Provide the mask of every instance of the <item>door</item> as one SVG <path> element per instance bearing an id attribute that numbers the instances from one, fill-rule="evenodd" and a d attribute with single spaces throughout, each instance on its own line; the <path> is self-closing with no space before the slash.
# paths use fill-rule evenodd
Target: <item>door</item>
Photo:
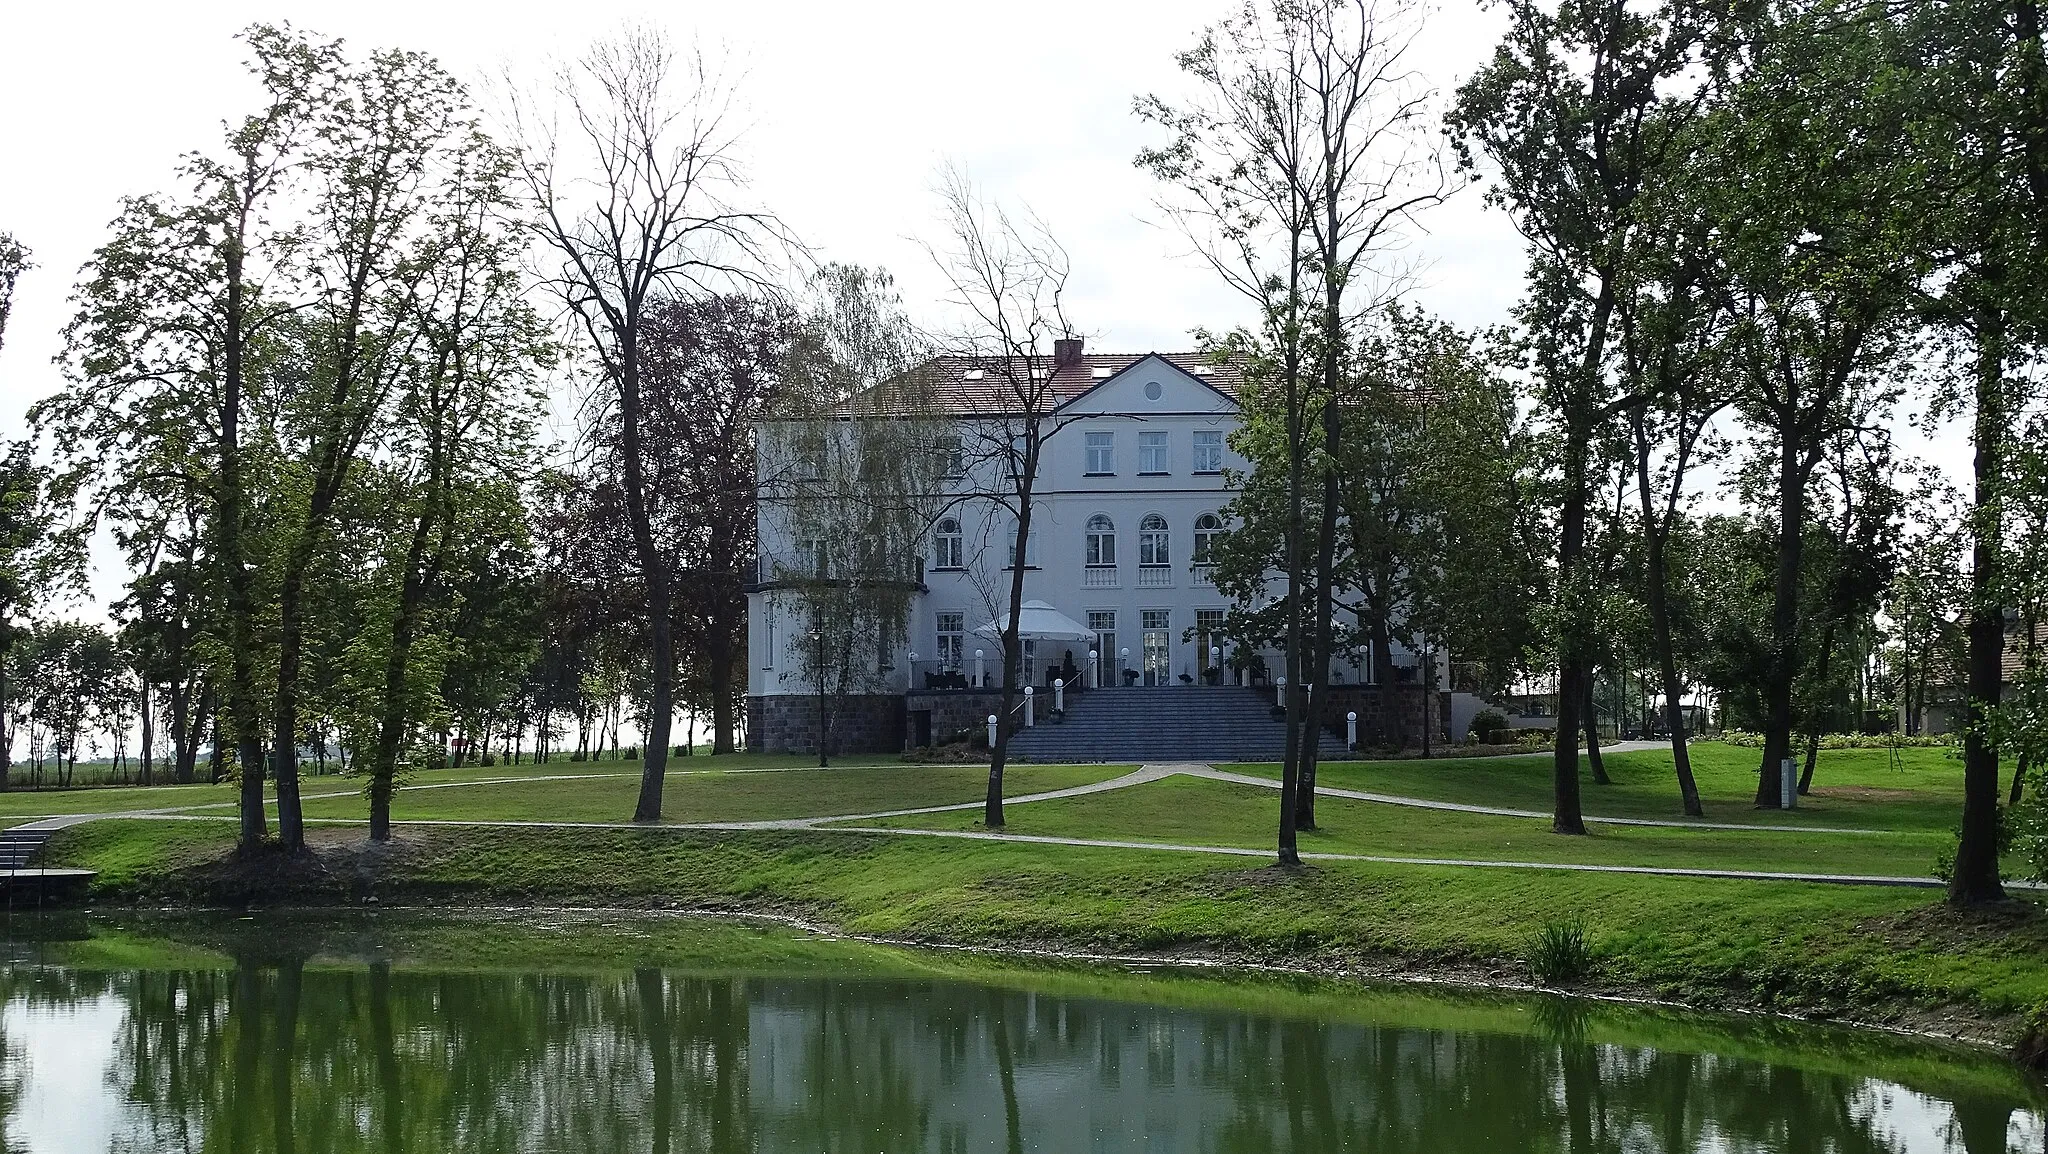
<path id="1" fill-rule="evenodd" d="M 1122 685 L 1121 668 L 1117 653 L 1116 611 L 1089 611 L 1088 616 L 1088 628 L 1097 633 L 1096 647 L 1096 677 L 1095 684 L 1099 687 L 1113 687 Z"/>
<path id="2" fill-rule="evenodd" d="M 1143 610 L 1142 615 L 1144 628 L 1142 638 L 1142 669 L 1144 685 L 1171 685 L 1171 665 L 1168 612 L 1164 610 Z"/>

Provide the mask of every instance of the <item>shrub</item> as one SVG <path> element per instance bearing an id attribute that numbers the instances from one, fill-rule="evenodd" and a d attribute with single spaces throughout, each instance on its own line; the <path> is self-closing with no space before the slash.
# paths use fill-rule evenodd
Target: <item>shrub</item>
<path id="1" fill-rule="evenodd" d="M 640 756 L 639 746 L 626 746 L 622 753 L 622 760 L 637 760 Z"/>
<path id="2" fill-rule="evenodd" d="M 1489 709 L 1482 709 L 1474 715 L 1468 728 L 1468 733 L 1489 734 L 1505 729 L 1509 726 L 1506 717 L 1497 710 Z"/>
<path id="3" fill-rule="evenodd" d="M 673 747 L 672 755 L 678 757 L 688 757 L 693 755 L 693 747 L 688 745 L 677 745 Z"/>
<path id="4" fill-rule="evenodd" d="M 1910 748 L 1938 748 L 1954 745 L 1954 735 L 1846 734 L 1822 734 L 1819 748 L 1826 750 Z M 1719 741 L 1738 747 L 1760 749 L 1765 743 L 1764 734 L 1733 729 L 1721 735 Z M 1796 748 L 1803 749 L 1806 738 L 1802 735 L 1795 735 L 1794 742 Z"/>
<path id="5" fill-rule="evenodd" d="M 1590 973 L 1593 961 L 1591 949 L 1582 923 L 1574 920 L 1548 922 L 1534 937 L 1529 947 L 1528 964 L 1532 976 L 1539 985 L 1556 987 L 1572 984 Z"/>
<path id="6" fill-rule="evenodd" d="M 585 760 L 585 754 L 580 751 L 572 751 L 567 759 L 571 762 L 581 762 Z"/>
<path id="7" fill-rule="evenodd" d="M 481 759 L 481 766 L 487 768 L 493 767 L 497 764 L 495 755 L 489 754 L 484 754 Z"/>

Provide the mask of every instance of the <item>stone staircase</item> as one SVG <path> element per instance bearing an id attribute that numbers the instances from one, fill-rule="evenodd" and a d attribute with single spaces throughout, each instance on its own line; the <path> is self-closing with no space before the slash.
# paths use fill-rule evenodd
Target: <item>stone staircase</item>
<path id="1" fill-rule="evenodd" d="M 56 830 L 48 828 L 16 827 L 7 829 L 0 829 L 0 870 L 14 870 L 26 867 L 34 856 L 39 852 Z"/>
<path id="2" fill-rule="evenodd" d="M 1277 761 L 1284 755 L 1285 725 L 1271 716 L 1273 690 L 1228 686 L 1161 686 L 1088 690 L 1068 696 L 1064 722 L 1050 721 L 1050 693 L 1039 698 L 1038 725 L 1018 731 L 1011 739 L 1010 755 L 1014 760 L 1044 763 L 1076 762 Z M 1323 730 L 1319 758 L 1342 758 L 1346 753 L 1342 736 Z"/>

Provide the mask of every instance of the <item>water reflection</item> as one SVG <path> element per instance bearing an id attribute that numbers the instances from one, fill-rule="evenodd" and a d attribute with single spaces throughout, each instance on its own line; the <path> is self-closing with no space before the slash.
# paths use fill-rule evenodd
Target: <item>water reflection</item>
<path id="1" fill-rule="evenodd" d="M 689 975 L 648 968 L 618 974 L 424 972 L 377 963 L 344 966 L 277 953 L 239 956 L 230 970 L 95 972 L 19 966 L 3 975 L 7 1036 L 0 1045 L 0 1151 L 444 1152 L 995 1151 L 1756 1151 L 1854 1154 L 1942 1149 L 1975 1154 L 2042 1148 L 2033 1101 L 1993 1091 L 1938 1097 L 1883 1080 L 1740 1058 L 1590 1040 L 1569 1002 L 1544 1010 L 1533 1033 L 1357 1025 L 1223 1009 L 1172 1008 L 952 982 Z M 47 1085 L 36 1047 L 96 1012 L 114 1019 L 99 1084 Z M 21 1136 L 24 1096 L 53 1093 L 96 1124 Z"/>

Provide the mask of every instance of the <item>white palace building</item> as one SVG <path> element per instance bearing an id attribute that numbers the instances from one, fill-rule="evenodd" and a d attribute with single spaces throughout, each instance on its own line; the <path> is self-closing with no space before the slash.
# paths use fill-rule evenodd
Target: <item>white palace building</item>
<path id="1" fill-rule="evenodd" d="M 1089 693 L 1144 687 L 1230 687 L 1232 701 L 1249 694 L 1236 673 L 1212 672 L 1211 628 L 1219 628 L 1230 600 L 1210 581 L 1209 552 L 1232 496 L 1225 470 L 1246 467 L 1229 444 L 1239 420 L 1237 372 L 1197 354 L 1087 355 L 1078 339 L 1058 341 L 1049 380 L 1057 430 L 1047 437 L 1036 479 L 1032 540 L 1024 558 L 1025 638 L 1024 679 L 1044 694 L 1055 677 Z M 835 751 L 898 749 L 960 732 L 990 712 L 988 686 L 999 686 L 1002 668 L 998 635 L 1008 600 L 1013 525 L 1008 510 L 972 496 L 944 508 L 928 531 L 905 637 L 879 640 L 882 691 L 845 705 L 833 727 Z M 805 623 L 777 598 L 773 580 L 749 586 L 749 745 L 762 750 L 816 749 L 815 687 L 797 671 Z M 997 410 L 1002 396 L 970 358 L 942 358 L 936 367 L 939 409 L 963 426 Z M 800 551 L 766 499 L 759 518 L 761 573 Z M 1330 680 L 1362 686 L 1372 680 L 1359 666 L 1339 664 Z M 987 492 L 986 483 L 962 476 L 961 493 Z M 1278 654 L 1266 654 L 1272 670 L 1282 668 Z"/>

